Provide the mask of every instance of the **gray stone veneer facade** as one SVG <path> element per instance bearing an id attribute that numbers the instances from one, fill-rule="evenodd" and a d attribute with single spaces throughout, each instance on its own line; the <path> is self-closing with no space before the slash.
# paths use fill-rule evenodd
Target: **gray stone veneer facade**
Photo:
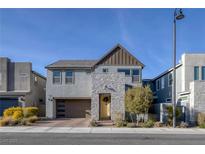
<path id="1" fill-rule="evenodd" d="M 124 119 L 125 113 L 125 107 L 124 103 L 125 91 L 125 75 L 122 73 L 98 73 L 93 73 L 92 76 L 92 87 L 91 106 L 91 114 L 93 119 L 98 120 L 99 120 L 99 94 L 108 93 L 112 94 L 111 95 L 111 120 L 114 120 L 115 118 L 115 114 L 120 112 L 121 113 L 122 113 Z"/>

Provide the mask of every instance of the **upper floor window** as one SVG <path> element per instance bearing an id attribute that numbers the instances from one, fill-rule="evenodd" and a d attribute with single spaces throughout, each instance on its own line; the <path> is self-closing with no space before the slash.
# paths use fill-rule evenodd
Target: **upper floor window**
<path id="1" fill-rule="evenodd" d="M 72 71 L 68 71 L 68 69 L 65 73 L 65 83 L 67 84 L 71 83 L 74 83 L 74 73 Z"/>
<path id="2" fill-rule="evenodd" d="M 122 72 L 125 73 L 125 76 L 130 76 L 130 69 L 118 69 L 118 72 Z"/>
<path id="3" fill-rule="evenodd" d="M 164 89 L 165 87 L 165 81 L 163 76 L 161 79 L 161 89 Z"/>
<path id="4" fill-rule="evenodd" d="M 157 91 L 160 90 L 160 79 L 156 80 L 156 89 Z"/>
<path id="5" fill-rule="evenodd" d="M 53 84 L 61 84 L 61 77 L 62 75 L 61 71 L 59 71 L 55 70 L 54 72 L 53 70 Z"/>
<path id="6" fill-rule="evenodd" d="M 199 80 L 199 66 L 195 66 L 194 69 L 194 80 Z"/>
<path id="7" fill-rule="evenodd" d="M 102 71 L 103 73 L 107 73 L 108 72 L 108 68 L 103 68 Z"/>
<path id="8" fill-rule="evenodd" d="M 171 102 L 172 99 L 171 98 L 167 98 L 166 101 L 167 102 Z"/>
<path id="9" fill-rule="evenodd" d="M 168 86 L 172 86 L 172 73 L 169 73 L 168 76 Z"/>
<path id="10" fill-rule="evenodd" d="M 202 66 L 202 80 L 205 80 L 205 66 Z"/>
<path id="11" fill-rule="evenodd" d="M 140 82 L 141 77 L 140 76 L 140 70 L 138 69 L 133 69 L 132 72 L 132 82 Z"/>

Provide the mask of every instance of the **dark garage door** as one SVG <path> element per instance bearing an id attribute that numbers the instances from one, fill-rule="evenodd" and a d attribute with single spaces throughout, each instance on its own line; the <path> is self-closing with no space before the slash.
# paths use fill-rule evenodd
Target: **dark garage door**
<path id="1" fill-rule="evenodd" d="M 85 118 L 86 116 L 86 110 L 90 110 L 91 108 L 91 101 L 90 99 L 86 100 L 88 99 L 84 100 L 57 100 L 56 103 L 56 117 L 59 118 Z"/>
<path id="2" fill-rule="evenodd" d="M 19 106 L 18 105 L 18 99 L 13 99 L 1 98 L 0 101 L 0 116 L 4 115 L 3 114 L 3 111 L 8 108 L 13 107 Z"/>

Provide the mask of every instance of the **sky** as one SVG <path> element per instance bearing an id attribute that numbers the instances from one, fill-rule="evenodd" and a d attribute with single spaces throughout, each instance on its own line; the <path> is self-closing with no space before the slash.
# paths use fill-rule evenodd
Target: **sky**
<path id="1" fill-rule="evenodd" d="M 0 57 L 8 57 L 13 61 L 26 61 L 31 62 L 34 70 L 46 76 L 46 71 L 45 66 L 58 60 L 63 59 L 98 59 L 106 53 L 110 49 L 119 43 L 140 60 L 145 66 L 143 73 L 143 78 L 152 78 L 156 76 L 172 66 L 173 36 L 173 15 L 174 9 L 0 9 Z M 186 17 L 182 20 L 177 21 L 177 62 L 183 53 L 205 53 L 205 9 L 182 9 Z"/>

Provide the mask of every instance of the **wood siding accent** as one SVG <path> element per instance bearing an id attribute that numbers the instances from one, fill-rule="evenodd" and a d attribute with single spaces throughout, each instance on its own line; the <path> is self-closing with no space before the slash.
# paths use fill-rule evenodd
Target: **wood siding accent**
<path id="1" fill-rule="evenodd" d="M 106 56 L 98 65 L 100 64 L 101 65 L 123 65 L 127 66 L 125 65 L 131 66 L 136 65 L 140 65 L 136 59 L 131 55 L 129 53 L 118 47 L 119 48 L 115 48 L 112 53 Z"/>

